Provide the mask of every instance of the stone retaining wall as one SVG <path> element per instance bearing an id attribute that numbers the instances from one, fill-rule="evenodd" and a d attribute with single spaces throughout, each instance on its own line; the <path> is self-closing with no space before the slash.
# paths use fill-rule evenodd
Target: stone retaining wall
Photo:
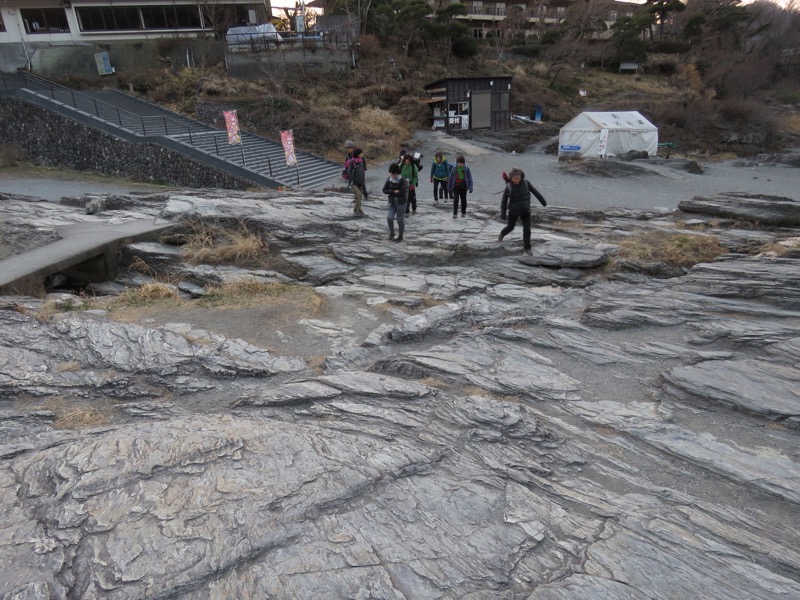
<path id="1" fill-rule="evenodd" d="M 203 164 L 157 144 L 129 142 L 16 98 L 7 96 L 0 98 L 0 144 L 17 145 L 24 149 L 28 159 L 40 165 L 94 172 L 141 181 L 199 188 L 205 187 L 241 190 L 256 187 L 252 183 Z"/>

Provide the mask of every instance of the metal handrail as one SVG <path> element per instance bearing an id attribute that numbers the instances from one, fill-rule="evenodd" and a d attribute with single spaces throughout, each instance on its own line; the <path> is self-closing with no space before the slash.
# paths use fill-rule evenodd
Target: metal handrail
<path id="1" fill-rule="evenodd" d="M 97 99 L 35 75 L 24 72 L 20 72 L 24 79 L 44 88 L 49 93 L 52 100 L 56 101 L 56 92 L 68 94 L 71 101 L 71 107 L 77 110 L 83 110 L 78 105 L 78 99 L 83 100 L 85 104 L 90 104 L 94 110 L 94 116 L 110 123 L 114 122 L 100 115 L 100 107 L 105 108 L 107 113 L 116 114 L 118 126 L 131 132 L 136 133 L 133 129 L 123 126 L 123 116 L 131 123 L 140 123 L 142 127 L 142 135 L 147 135 L 147 129 L 146 122 L 158 121 L 162 123 L 165 135 L 170 135 L 169 130 L 170 125 L 181 131 L 192 127 L 163 115 L 138 115 L 109 103 Z M 38 93 L 36 89 L 30 89 L 33 93 Z M 151 135 L 159 133 L 152 132 L 151 127 Z"/>
<path id="2" fill-rule="evenodd" d="M 141 124 L 142 136 L 164 136 L 178 143 L 186 145 L 201 153 L 217 157 L 233 164 L 240 164 L 242 168 L 260 175 L 267 172 L 273 178 L 273 165 L 270 156 L 265 156 L 267 166 L 261 169 L 248 166 L 244 150 L 244 143 L 248 132 L 241 132 L 240 156 L 229 156 L 232 152 L 226 152 L 227 142 L 227 131 L 211 129 L 206 127 L 196 128 L 171 118 L 166 115 L 139 115 L 103 101 L 29 73 L 20 71 L 23 79 L 29 92 L 61 104 L 66 107 L 92 115 L 92 110 L 83 110 L 87 105 L 93 109 L 93 116 L 114 127 L 118 127 L 135 135 L 139 135 L 137 131 L 125 126 L 125 122 Z M 284 177 L 296 176 L 298 187 L 301 187 L 300 174 L 300 164 L 301 156 L 297 156 L 298 164 L 293 167 L 278 168 L 277 171 L 285 171 Z M 214 153 L 210 152 L 201 142 L 210 135 L 214 142 Z M 8 84 L 4 75 L 0 73 L 4 88 L 8 90 Z M 226 143 L 220 149 L 219 138 L 224 138 Z M 57 93 L 68 102 L 56 98 Z M 182 137 L 188 134 L 188 143 Z M 170 136 L 181 136 L 179 140 Z M 101 112 L 111 116 L 102 116 Z M 30 88 L 27 84 L 33 84 Z"/>

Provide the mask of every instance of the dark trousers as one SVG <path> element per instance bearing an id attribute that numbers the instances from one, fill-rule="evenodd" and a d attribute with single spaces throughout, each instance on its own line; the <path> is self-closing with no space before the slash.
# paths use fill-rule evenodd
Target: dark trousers
<path id="1" fill-rule="evenodd" d="M 453 191 L 454 192 L 453 201 L 453 214 L 458 214 L 459 202 L 460 200 L 461 212 L 463 216 L 466 213 L 467 205 L 467 188 L 461 189 L 456 187 Z"/>
<path id="2" fill-rule="evenodd" d="M 434 201 L 448 197 L 447 186 L 447 181 L 445 180 L 433 179 L 433 191 Z"/>
<path id="3" fill-rule="evenodd" d="M 414 188 L 409 187 L 408 197 L 408 201 L 406 205 L 406 215 L 412 210 L 416 212 L 417 207 L 416 186 L 412 187 Z"/>
<path id="4" fill-rule="evenodd" d="M 523 226 L 523 237 L 524 249 L 531 249 L 531 216 L 529 212 L 528 214 L 516 215 L 509 214 L 508 217 L 507 226 L 501 231 L 501 235 L 504 237 L 512 231 L 515 227 L 517 220 L 520 219 Z"/>

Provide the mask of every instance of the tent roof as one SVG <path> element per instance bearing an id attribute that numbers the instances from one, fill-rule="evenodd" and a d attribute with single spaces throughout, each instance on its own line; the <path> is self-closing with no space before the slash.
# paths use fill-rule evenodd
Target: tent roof
<path id="1" fill-rule="evenodd" d="M 582 112 L 565 125 L 562 130 L 581 131 L 596 131 L 602 129 L 636 131 L 657 131 L 657 127 L 649 121 L 637 111 L 621 111 L 617 112 Z"/>

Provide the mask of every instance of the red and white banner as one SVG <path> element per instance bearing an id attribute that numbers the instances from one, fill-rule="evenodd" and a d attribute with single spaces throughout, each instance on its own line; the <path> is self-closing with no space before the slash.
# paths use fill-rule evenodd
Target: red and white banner
<path id="1" fill-rule="evenodd" d="M 229 144 L 233 145 L 241 143 L 241 139 L 237 115 L 236 111 L 223 111 L 227 131 Z"/>
<path id="2" fill-rule="evenodd" d="M 287 166 L 297 165 L 297 159 L 295 153 L 293 134 L 293 130 L 281 131 L 281 140 L 285 154 L 286 162 Z"/>

